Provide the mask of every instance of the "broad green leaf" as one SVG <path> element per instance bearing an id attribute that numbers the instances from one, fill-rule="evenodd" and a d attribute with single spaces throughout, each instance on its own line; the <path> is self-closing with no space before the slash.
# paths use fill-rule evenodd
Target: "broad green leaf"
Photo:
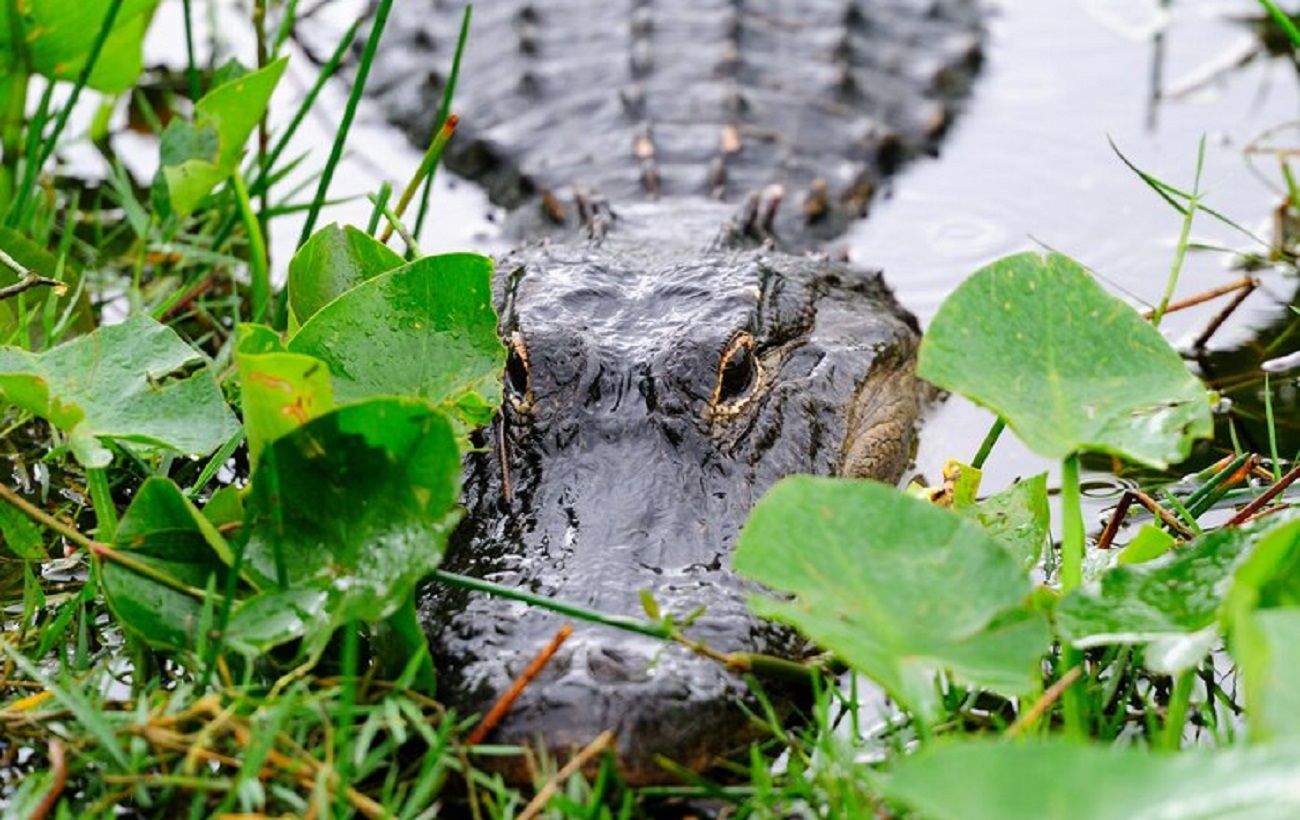
<path id="1" fill-rule="evenodd" d="M 154 184 L 154 206 L 184 217 L 192 212 L 203 198 L 237 169 L 246 142 L 268 105 L 272 94 L 287 64 L 287 57 L 283 57 L 258 70 L 238 75 L 211 90 L 195 103 L 193 121 L 173 120 L 164 132 L 160 145 L 161 163 Z"/>
<path id="2" fill-rule="evenodd" d="M 111 0 L 28 0 L 17 5 L 21 10 L 18 29 L 33 72 L 53 79 L 74 80 L 80 75 L 111 4 Z M 122 92 L 133 85 L 142 68 L 142 42 L 157 0 L 124 0 L 88 81 L 89 87 L 109 93 Z M 5 74 L 13 61 L 13 21 L 10 16 L 10 3 L 0 4 L 0 73 Z"/>
<path id="3" fill-rule="evenodd" d="M 255 657 L 275 647 L 319 630 L 320 625 L 328 622 L 327 604 L 329 596 L 324 584 L 297 588 L 266 590 L 238 603 L 232 610 L 225 632 L 225 646 L 248 657 Z"/>
<path id="4" fill-rule="evenodd" d="M 1240 667 L 1245 682 L 1246 716 L 1252 739 L 1300 735 L 1300 720 L 1293 708 L 1300 700 L 1296 695 L 1297 629 L 1300 601 L 1300 518 L 1292 518 L 1273 526 L 1262 534 L 1252 554 L 1237 568 L 1228 601 L 1222 612 L 1222 622 L 1229 635 L 1230 652 Z"/>
<path id="5" fill-rule="evenodd" d="M 1047 493 L 1047 475 L 1043 473 L 1024 480 L 980 502 L 970 503 L 954 503 L 954 510 L 973 517 L 1027 571 L 1039 562 L 1050 531 L 1050 516 Z"/>
<path id="6" fill-rule="evenodd" d="M 336 402 L 346 403 L 378 396 L 408 396 L 422 398 L 447 410 L 465 426 L 475 425 L 500 404 L 505 351 L 498 337 L 497 318 L 491 299 L 492 261 L 485 256 L 461 253 L 426 257 L 363 282 L 319 309 L 289 342 L 288 350 L 324 360 L 333 376 Z"/>
<path id="7" fill-rule="evenodd" d="M 212 582 L 221 590 L 232 552 L 214 526 L 188 501 L 174 483 L 164 478 L 150 478 L 142 485 L 115 532 L 113 548 L 134 562 L 197 590 L 203 590 Z M 107 601 L 119 620 L 153 647 L 190 650 L 194 646 L 205 600 L 175 589 L 156 578 L 116 562 L 100 558 L 100 576 Z"/>
<path id="8" fill-rule="evenodd" d="M 975 740 L 933 745 L 905 759 L 882 781 L 885 794 L 908 805 L 926 820 L 1154 820 L 1161 817 L 1182 820 L 1279 820 L 1300 816 L 1300 745 L 1293 743 L 1222 750 L 1192 749 L 1176 754 L 1161 754 L 1133 747 L 1083 745 L 1059 740 L 1038 740 L 1013 743 Z"/>
<path id="9" fill-rule="evenodd" d="M 1220 609 L 1231 587 L 1234 568 L 1247 555 L 1258 534 L 1252 529 L 1229 529 L 1210 532 L 1168 554 L 1165 559 L 1112 568 L 1099 581 L 1068 593 L 1059 603 L 1054 614 L 1060 637 L 1078 648 L 1188 638 L 1197 646 L 1214 643 L 1199 633 L 1216 626 Z M 1157 649 L 1167 671 L 1170 644 Z M 1204 655 L 1190 659 L 1193 666 Z"/>
<path id="10" fill-rule="evenodd" d="M 71 311 L 70 330 L 81 333 L 91 332 L 94 328 L 94 320 L 89 298 L 85 290 L 78 287 L 82 276 L 68 259 L 60 270 L 57 260 L 51 253 L 22 234 L 9 228 L 0 226 L 0 249 L 28 270 L 48 279 L 57 279 L 65 285 L 63 292 L 44 286 L 26 291 L 22 296 L 29 316 L 28 327 L 34 350 L 45 344 L 45 315 L 47 311 L 51 314 L 51 324 L 57 323 L 66 311 Z M 0 301 L 0 338 L 8 339 L 18 327 L 17 298 Z M 20 275 L 6 265 L 0 265 L 0 287 L 6 287 L 19 281 Z"/>
<path id="11" fill-rule="evenodd" d="M 1185 459 L 1194 440 L 1213 434 L 1207 392 L 1157 330 L 1124 303 L 1108 294 L 1077 262 L 1058 254 L 1023 253 L 999 260 L 972 275 L 944 302 L 925 336 L 920 351 L 919 374 L 932 383 L 961 394 L 999 414 L 1032 451 L 1056 460 L 1081 451 L 1106 452 L 1160 469 Z"/>
<path id="12" fill-rule="evenodd" d="M 1300 738 L 1300 684 L 1295 676 L 1300 669 L 1300 608 L 1286 608 L 1258 610 L 1236 623 L 1232 638 L 1232 654 L 1238 665 L 1244 681 L 1246 717 L 1252 739 L 1258 741 L 1281 737 Z"/>
<path id="13" fill-rule="evenodd" d="M 401 256 L 367 234 L 351 226 L 340 227 L 336 224 L 331 224 L 316 232 L 298 249 L 290 263 L 287 283 L 289 306 L 300 325 L 306 322 L 319 310 L 331 301 L 360 284 L 382 273 L 401 267 L 405 262 Z"/>
<path id="14" fill-rule="evenodd" d="M 1038 664 L 1050 641 L 1047 626 L 1026 604 L 1032 587 L 1020 563 L 973 521 L 875 482 L 802 477 L 784 478 L 757 504 L 742 531 L 733 561 L 737 573 L 794 596 L 792 601 L 756 595 L 750 602 L 756 613 L 788 622 L 886 688 L 899 701 L 928 720 L 936 716 L 934 673 L 946 669 L 966 683 L 1012 694 L 1029 693 L 1039 682 Z"/>
<path id="15" fill-rule="evenodd" d="M 255 466 L 265 444 L 274 440 L 333 408 L 333 390 L 329 370 L 322 361 L 308 355 L 285 352 L 276 333 L 266 326 L 244 324 L 239 327 L 240 336 L 235 355 L 240 384 L 242 410 L 251 463 Z"/>
<path id="16" fill-rule="evenodd" d="M 197 456 L 209 454 L 236 433 L 237 425 L 211 373 L 198 353 L 169 328 L 145 316 L 136 316 L 118 325 L 108 326 L 38 354 L 15 348 L 0 348 L 0 390 L 7 399 L 68 433 L 73 454 L 86 467 L 105 467 L 112 459 L 100 439 L 110 439 Z"/>
<path id="17" fill-rule="evenodd" d="M 449 420 L 441 413 L 419 400 L 383 398 L 343 407 L 317 418 L 264 446 L 246 502 L 249 539 L 245 553 L 247 565 L 262 586 L 292 589 L 326 588 L 332 620 L 317 626 L 328 629 L 347 620 L 379 621 L 390 615 L 411 596 L 416 583 L 439 564 L 447 536 L 461 514 L 455 504 L 459 494 L 460 458 Z"/>
<path id="18" fill-rule="evenodd" d="M 1300 517 L 1280 522 L 1272 522 L 1266 519 L 1258 526 L 1272 526 L 1259 536 L 1257 545 L 1248 559 L 1236 571 L 1231 593 L 1233 614 L 1241 614 L 1255 609 L 1300 606 Z"/>
<path id="19" fill-rule="evenodd" d="M 1176 539 L 1162 528 L 1153 524 L 1147 524 L 1134 536 L 1118 555 L 1116 560 L 1119 565 L 1127 565 L 1144 563 L 1155 559 L 1169 551 L 1176 544 Z"/>

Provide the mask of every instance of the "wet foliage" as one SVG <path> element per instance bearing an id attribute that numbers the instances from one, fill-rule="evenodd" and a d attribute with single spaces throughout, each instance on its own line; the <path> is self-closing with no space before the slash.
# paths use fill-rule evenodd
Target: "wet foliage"
<path id="1" fill-rule="evenodd" d="M 942 486 L 900 489 L 870 481 L 802 476 L 784 478 L 754 508 L 728 561 L 754 584 L 752 611 L 795 627 L 817 648 L 806 662 L 723 651 L 692 639 L 691 625 L 708 612 L 669 618 L 647 594 L 641 620 L 479 582 L 475 589 L 678 645 L 747 678 L 765 708 L 764 681 L 797 681 L 811 692 L 796 716 L 761 708 L 748 716 L 758 740 L 706 773 L 663 760 L 667 785 L 633 789 L 620 782 L 603 734 L 569 762 L 484 742 L 494 717 L 450 714 L 437 700 L 438 676 L 413 606 L 420 583 L 471 584 L 439 569 L 460 505 L 462 460 L 500 409 L 508 362 L 492 303 L 493 260 L 476 253 L 422 255 L 402 222 L 455 128 L 445 98 L 428 155 L 393 209 L 381 190 L 370 226 L 315 226 L 352 118 L 349 112 L 309 201 L 271 200 L 303 158 L 281 153 L 315 94 L 274 138 L 260 135 L 288 62 L 257 1 L 258 65 L 187 66 L 184 97 L 172 113 L 145 115 L 157 150 L 153 173 L 140 180 L 114 161 L 94 191 L 59 175 L 51 157 L 68 139 L 66 113 L 83 91 L 110 99 L 136 88 L 153 2 L 33 0 L 0 7 L 0 420 L 5 471 L 0 488 L 0 813 L 18 816 L 201 816 L 242 813 L 421 818 L 432 815 L 625 817 L 712 811 L 750 816 L 1085 817 L 1281 817 L 1299 814 L 1300 517 L 1295 516 L 1297 466 L 1267 384 L 1247 442 L 1218 437 L 1224 457 L 1181 479 L 1176 471 L 1214 432 L 1221 395 L 1204 362 L 1194 370 L 1158 329 L 1169 298 L 1148 318 L 1107 292 L 1078 262 L 1059 254 L 1018 253 L 975 272 L 945 302 L 922 343 L 919 374 L 992 410 L 1000 419 L 974 464 L 951 463 Z M 1123 497 L 1104 532 L 1087 534 L 1080 507 L 1079 460 L 1091 454 L 1152 478 Z M 981 468 L 1002 429 L 1060 465 L 1055 506 L 1047 474 L 986 488 Z M 380 0 L 360 40 L 354 25 L 319 69 L 323 86 L 353 50 L 352 112 L 393 0 Z M 309 214 L 283 289 L 273 287 L 267 240 L 291 211 Z M 1197 195 L 1142 177 L 1187 220 L 1206 211 Z M 1284 374 L 1295 316 L 1254 356 Z M 533 783 L 523 788 L 489 772 L 500 756 L 524 758 Z M 1294 252 L 1280 245 L 1268 261 L 1294 271 Z M 297 4 L 278 7 L 287 34 Z"/>

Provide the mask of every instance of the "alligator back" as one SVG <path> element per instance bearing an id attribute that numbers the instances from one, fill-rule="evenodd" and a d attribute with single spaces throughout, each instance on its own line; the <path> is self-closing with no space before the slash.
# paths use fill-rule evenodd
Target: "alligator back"
<path id="1" fill-rule="evenodd" d="M 496 203 L 513 209 L 536 198 L 556 222 L 564 216 L 563 202 L 574 192 L 593 191 L 617 204 L 642 199 L 699 196 L 735 201 L 778 184 L 800 207 L 783 209 L 783 226 L 790 232 L 837 233 L 848 219 L 862 215 L 882 179 L 908 158 L 934 149 L 979 63 L 978 14 L 973 0 L 495 0 L 477 5 L 456 96 L 463 126 L 446 158 L 452 170 L 483 183 Z M 405 0 L 395 6 L 375 84 L 391 116 L 420 142 L 427 140 L 464 3 L 447 0 Z"/>

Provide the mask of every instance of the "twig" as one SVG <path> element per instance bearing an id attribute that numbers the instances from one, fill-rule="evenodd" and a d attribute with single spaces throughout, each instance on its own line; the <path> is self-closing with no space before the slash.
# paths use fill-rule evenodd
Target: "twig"
<path id="1" fill-rule="evenodd" d="M 1239 526 L 1249 520 L 1252 516 L 1293 483 L 1300 477 L 1300 465 L 1297 465 L 1267 490 L 1247 505 L 1222 526 L 1227 527 Z"/>
<path id="2" fill-rule="evenodd" d="M 51 810 L 55 808 L 61 796 L 67 781 L 67 769 L 63 742 L 56 737 L 50 740 L 48 747 L 51 770 L 53 777 L 50 787 L 33 810 L 29 816 L 30 820 L 42 820 L 50 814 Z"/>
<path id="3" fill-rule="evenodd" d="M 1250 291 L 1258 286 L 1258 280 L 1251 276 L 1244 276 L 1232 282 L 1177 301 L 1171 302 L 1165 310 L 1166 314 L 1198 305 L 1223 295 L 1244 289 Z M 1149 320 L 1155 315 L 1155 308 L 1143 312 L 1143 318 Z"/>
<path id="4" fill-rule="evenodd" d="M 530 662 L 509 688 L 495 703 L 466 739 L 466 743 L 471 746 L 480 744 L 499 723 L 524 690 L 537 676 L 573 632 L 571 624 L 566 623 L 559 629 L 551 640 Z"/>
<path id="5" fill-rule="evenodd" d="M 1083 670 L 1081 666 L 1075 666 L 1070 669 L 1048 688 L 1038 700 L 1022 715 L 1009 728 L 1006 734 L 1009 738 L 1017 736 L 1034 723 L 1052 704 L 1056 702 L 1069 687 L 1082 676 Z"/>
<path id="6" fill-rule="evenodd" d="M 4 485 L 0 483 L 0 499 L 10 504 L 38 523 L 62 535 L 87 551 L 91 551 L 95 542 L 80 532 L 74 527 L 45 512 Z"/>
<path id="7" fill-rule="evenodd" d="M 1180 522 L 1174 514 L 1168 511 L 1148 495 L 1138 490 L 1130 490 L 1136 500 L 1159 518 L 1164 524 L 1183 538 L 1189 540 L 1196 536 Z"/>
<path id="8" fill-rule="evenodd" d="M 613 730 L 606 730 L 599 735 L 564 766 L 546 783 L 518 816 L 518 820 L 530 820 L 538 815 L 563 782 L 583 768 L 590 760 L 604 751 L 613 741 L 615 737 Z"/>
<path id="9" fill-rule="evenodd" d="M 1102 550 L 1108 549 L 1113 541 L 1126 514 L 1135 500 L 1131 492 L 1125 490 L 1116 505 L 1113 513 L 1098 539 L 1096 548 Z"/>
<path id="10" fill-rule="evenodd" d="M 1250 284 L 1245 287 L 1216 314 L 1193 343 L 1193 349 L 1202 349 L 1228 318 L 1258 286 L 1258 281 L 1253 279 Z"/>
<path id="11" fill-rule="evenodd" d="M 0 300 L 9 299 L 27 290 L 37 287 L 52 287 L 56 296 L 63 296 L 67 291 L 67 286 L 58 280 L 45 277 L 29 272 L 16 282 L 10 285 L 0 288 Z"/>

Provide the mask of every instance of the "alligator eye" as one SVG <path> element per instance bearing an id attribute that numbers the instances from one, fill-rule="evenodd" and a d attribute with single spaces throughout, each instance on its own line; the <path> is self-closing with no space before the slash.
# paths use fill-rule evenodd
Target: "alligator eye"
<path id="1" fill-rule="evenodd" d="M 505 375 L 505 383 L 511 397 L 518 409 L 525 409 L 531 402 L 531 373 L 527 349 L 522 334 L 516 330 L 511 333 L 509 341 Z"/>
<path id="2" fill-rule="evenodd" d="M 755 355 L 753 338 L 748 332 L 740 332 L 733 337 L 724 350 L 719 366 L 717 383 L 712 399 L 713 408 L 733 407 L 748 397 L 757 385 L 758 379 L 758 363 Z"/>

